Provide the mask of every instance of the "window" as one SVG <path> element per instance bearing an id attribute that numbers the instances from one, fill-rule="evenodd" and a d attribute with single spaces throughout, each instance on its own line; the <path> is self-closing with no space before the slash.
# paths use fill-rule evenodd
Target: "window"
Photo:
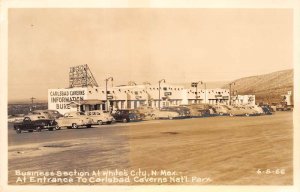
<path id="1" fill-rule="evenodd" d="M 164 87 L 163 90 L 166 91 L 167 89 L 167 87 Z"/>

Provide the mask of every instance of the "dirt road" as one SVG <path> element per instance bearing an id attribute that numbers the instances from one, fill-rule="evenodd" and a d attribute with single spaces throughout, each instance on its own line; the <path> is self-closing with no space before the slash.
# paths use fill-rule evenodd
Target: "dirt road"
<path id="1" fill-rule="evenodd" d="M 184 180 L 184 182 L 173 182 L 169 180 L 165 182 L 149 182 L 146 178 L 132 182 L 119 184 L 157 184 L 228 185 L 292 185 L 292 146 L 293 141 L 292 112 L 278 112 L 274 115 L 253 117 L 218 117 L 176 120 L 161 120 L 99 126 L 88 129 L 50 131 L 16 134 L 9 126 L 9 184 L 15 184 L 17 179 L 16 170 L 27 171 L 74 171 L 72 170 L 91 172 L 95 170 L 125 170 L 129 172 L 140 169 L 146 173 L 148 178 L 154 170 L 166 170 L 172 172 L 178 177 Z M 54 184 L 52 183 L 22 182 L 16 184 Z M 193 177 L 204 179 L 199 182 L 192 181 Z M 63 183 L 66 184 L 86 184 L 81 182 Z M 102 182 L 88 184 L 110 184 L 112 183 Z"/>

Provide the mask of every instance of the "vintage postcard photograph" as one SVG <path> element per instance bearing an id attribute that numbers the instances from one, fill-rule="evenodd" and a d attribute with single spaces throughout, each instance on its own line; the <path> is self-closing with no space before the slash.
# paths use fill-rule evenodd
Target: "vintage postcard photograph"
<path id="1" fill-rule="evenodd" d="M 140 7 L 116 8 L 111 7 L 85 8 L 53 8 L 49 7 L 33 8 L 7 8 L 7 93 L 5 123 L 7 143 L 7 176 L 7 186 L 23 188 L 37 186 L 51 187 L 56 186 L 179 186 L 280 186 L 295 186 L 294 147 L 295 78 L 294 51 L 294 13 L 292 8 L 153 8 Z"/>

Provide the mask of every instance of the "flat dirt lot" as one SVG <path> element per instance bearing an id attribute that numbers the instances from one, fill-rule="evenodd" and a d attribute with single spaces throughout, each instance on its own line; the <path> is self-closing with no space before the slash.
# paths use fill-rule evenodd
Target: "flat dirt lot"
<path id="1" fill-rule="evenodd" d="M 91 172 L 95 170 L 136 170 L 147 171 L 147 176 L 154 170 L 162 170 L 175 171 L 176 177 L 189 177 L 183 182 L 168 182 L 159 183 L 142 180 L 138 182 L 122 183 L 118 184 L 135 185 L 144 184 L 177 185 L 291 185 L 293 180 L 293 128 L 291 112 L 277 112 L 273 115 L 250 117 L 218 117 L 175 120 L 162 120 L 138 122 L 123 124 L 105 125 L 87 129 L 85 128 L 73 130 L 66 129 L 58 131 L 50 131 L 16 134 L 10 124 L 8 129 L 9 149 L 9 184 L 56 184 L 49 182 L 40 183 L 36 182 L 17 182 L 16 170 L 25 171 L 82 171 Z M 192 182 L 191 177 L 204 178 L 201 182 Z M 89 184 L 101 185 L 113 183 L 98 182 Z M 85 184 L 85 183 L 76 182 L 62 184 Z"/>

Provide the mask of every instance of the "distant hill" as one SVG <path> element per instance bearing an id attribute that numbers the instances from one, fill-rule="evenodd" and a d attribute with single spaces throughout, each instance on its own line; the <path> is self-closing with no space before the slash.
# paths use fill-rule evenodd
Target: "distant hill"
<path id="1" fill-rule="evenodd" d="M 272 103 L 277 103 L 281 101 L 282 97 L 283 94 L 287 94 L 287 91 L 293 91 L 293 70 L 291 69 L 287 70 L 279 71 L 263 75 L 253 76 L 243 78 L 232 81 L 236 84 L 232 86 L 232 90 L 238 91 L 237 92 L 237 94 L 252 94 L 256 95 L 256 101 L 259 102 L 263 102 L 271 104 Z M 224 88 L 228 88 L 228 84 L 227 86 L 224 86 Z"/>

